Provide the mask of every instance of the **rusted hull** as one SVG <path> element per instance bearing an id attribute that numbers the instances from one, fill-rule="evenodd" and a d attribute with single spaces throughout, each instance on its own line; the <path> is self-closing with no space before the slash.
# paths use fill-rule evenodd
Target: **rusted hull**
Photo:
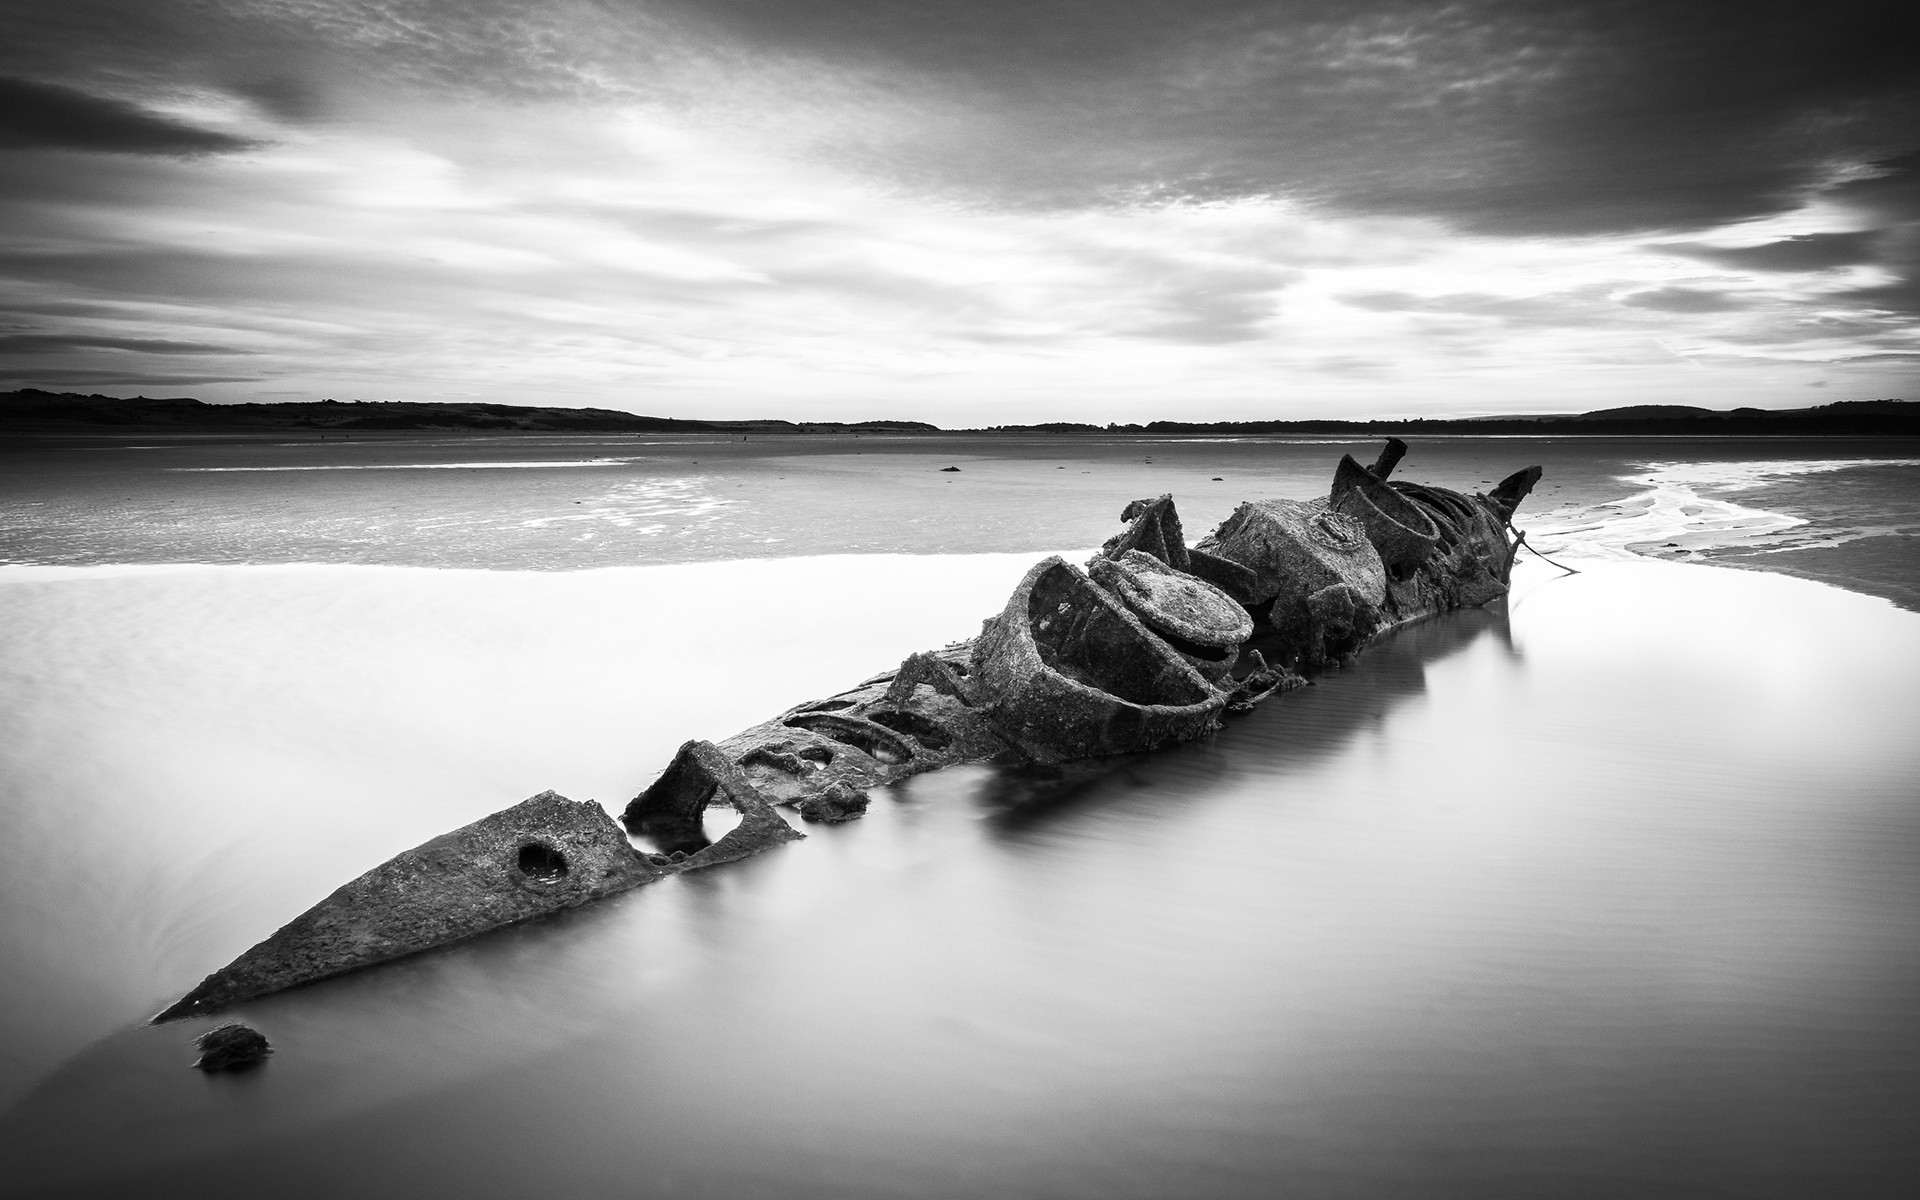
<path id="1" fill-rule="evenodd" d="M 349 883 L 214 974 L 154 1019 L 167 1020 L 216 1012 L 238 1002 L 455 942 L 482 932 L 554 912 L 656 881 L 676 869 L 654 864 L 637 852 L 598 804 L 574 802 L 549 791 L 429 841 L 386 862 Z"/>
<path id="2" fill-rule="evenodd" d="M 993 727 L 1030 757 L 1061 759 L 1150 749 L 1163 743 L 1195 738 L 1213 729 L 1228 699 L 1170 645 L 1153 633 L 1118 599 L 1077 568 L 1055 556 L 1030 569 L 999 616 L 988 622 L 972 653 L 979 687 L 991 699 L 987 714 Z"/>
<path id="3" fill-rule="evenodd" d="M 1036 564 L 977 638 L 921 654 L 836 696 L 798 706 L 721 742 L 687 742 L 659 778 L 626 806 L 623 833 L 599 807 L 545 793 L 408 851 L 353 881 L 203 982 L 154 1020 L 210 1013 L 238 1002 L 435 947 L 690 871 L 720 865 L 802 837 L 774 809 L 785 806 L 809 820 L 848 821 L 865 810 L 870 789 L 922 772 L 981 759 L 1056 761 L 1138 751 L 1203 736 L 1223 719 L 1356 652 L 1385 628 L 1504 596 L 1512 560 L 1511 514 L 1540 476 L 1537 466 L 1515 474 L 1486 496 L 1388 480 L 1404 446 L 1393 442 L 1371 470 L 1346 457 L 1324 501 L 1250 501 L 1195 547 L 1187 546 L 1171 496 L 1131 502 L 1121 514 L 1126 526 L 1084 570 L 1055 557 Z M 731 805 L 742 819 L 725 837 L 709 842 L 700 817 L 714 805 Z"/>

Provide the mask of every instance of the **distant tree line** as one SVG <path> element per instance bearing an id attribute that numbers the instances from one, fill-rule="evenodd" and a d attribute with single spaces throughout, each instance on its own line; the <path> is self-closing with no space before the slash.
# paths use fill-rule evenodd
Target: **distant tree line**
<path id="1" fill-rule="evenodd" d="M 352 401 L 210 404 L 191 398 L 127 398 L 25 389 L 0 394 L 0 428 L 58 430 L 166 428 L 184 430 L 304 429 L 352 433 L 421 430 L 496 432 L 714 432 L 743 434 L 996 433 L 1194 435 L 1380 435 L 1403 434 L 1642 436 L 1920 436 L 1920 403 L 1900 400 L 1850 401 L 1797 410 L 1738 409 L 1719 411 L 1681 406 L 1636 406 L 1585 413 L 1487 418 L 1368 420 L 1153 421 L 1141 424 L 1059 422 L 993 426 L 983 430 L 946 431 L 922 421 L 796 422 L 781 420 L 722 421 L 656 417 L 615 410 L 470 402 Z"/>

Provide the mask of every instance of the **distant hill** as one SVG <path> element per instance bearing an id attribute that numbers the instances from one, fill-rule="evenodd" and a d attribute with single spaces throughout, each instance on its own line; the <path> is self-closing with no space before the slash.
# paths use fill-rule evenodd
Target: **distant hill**
<path id="1" fill-rule="evenodd" d="M 1568 419 L 1588 421 L 1599 420 L 1686 419 L 1711 418 L 1726 415 L 1713 410 L 1699 407 L 1675 405 L 1636 405 L 1599 410 L 1575 415 Z"/>
<path id="2" fill-rule="evenodd" d="M 1889 400 L 1845 401 L 1801 409 L 1769 410 L 1747 407 L 1723 411 L 1683 405 L 1641 405 L 1617 407 L 1575 414 L 1533 414 L 1525 416 L 1496 416 L 1471 418 L 1479 422 L 1504 420 L 1559 421 L 1565 422 L 1699 420 L 1721 421 L 1739 419 L 1820 419 L 1874 414 L 1912 417 L 1920 415 L 1920 402 Z"/>
<path id="3" fill-rule="evenodd" d="M 616 410 L 475 403 L 436 403 L 383 401 L 211 404 L 190 398 L 121 398 L 28 389 L 0 394 L 0 431 L 41 433 L 300 430 L 354 432 L 454 431 L 493 432 L 665 432 L 761 434 L 940 433 L 939 427 L 918 421 L 796 422 L 781 420 L 711 421 L 644 416 Z M 1738 409 L 1722 411 L 1680 405 L 1634 405 L 1581 413 L 1410 420 L 1286 420 L 1207 422 L 1158 421 L 1125 425 L 1058 422 L 953 432 L 1084 434 L 1303 434 L 1307 435 L 1476 434 L 1827 436 L 1920 436 L 1920 402 L 1888 399 L 1838 402 L 1799 410 Z"/>
<path id="4" fill-rule="evenodd" d="M 1368 435 L 1407 434 L 1557 434 L 1582 436 L 1710 435 L 1733 436 L 1920 436 L 1920 402 L 1892 399 L 1842 402 L 1798 410 L 1737 409 L 1726 411 L 1675 405 L 1635 405 L 1574 414 L 1540 414 L 1438 419 L 1373 420 L 1283 420 L 1227 422 L 1185 422 L 1163 421 L 1128 425 L 1112 424 L 1098 430 L 1103 433 Z M 1092 427 L 1056 425 L 994 427 L 1005 432 L 1068 432 Z"/>
<path id="5" fill-rule="evenodd" d="M 651 417 L 602 409 L 573 409 L 472 403 L 348 402 L 209 404 L 193 398 L 128 398 L 26 390 L 0 394 L 0 426 L 83 426 L 101 428 L 149 428 L 206 429 L 294 428 L 351 431 L 416 430 L 653 431 L 713 429 L 708 422 Z"/>
<path id="6" fill-rule="evenodd" d="M 531 432 L 926 432 L 937 428 L 924 422 L 898 421 L 798 424 L 786 421 L 722 422 L 656 417 L 596 408 L 531 407 L 501 404 L 380 401 L 210 404 L 191 398 L 125 398 L 26 389 L 0 394 L 0 429 L 58 432 L 101 431 L 235 431 L 282 429 L 352 432 L 428 431 Z"/>

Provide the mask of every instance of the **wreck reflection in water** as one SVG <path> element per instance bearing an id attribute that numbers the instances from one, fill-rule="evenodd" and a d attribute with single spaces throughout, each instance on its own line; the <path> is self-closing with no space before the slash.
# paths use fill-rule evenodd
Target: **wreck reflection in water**
<path id="1" fill-rule="evenodd" d="M 1102 1197 L 1895 1194 L 1915 1177 L 1920 1063 L 1920 815 L 1914 803 L 1920 616 L 1801 581 L 1657 563 L 1624 563 L 1559 580 L 1525 567 L 1511 612 L 1463 613 L 1399 632 L 1347 670 L 1265 706 L 1211 738 L 1075 779 L 968 766 L 904 781 L 852 826 L 810 827 L 808 841 L 459 947 L 244 1006 L 281 1052 L 247 1079 L 209 1081 L 185 1069 L 188 1027 L 126 1027 L 60 1066 L 0 1126 L 15 1184 L 88 1194 L 464 1195 Z"/>
<path id="2" fill-rule="evenodd" d="M 1264 706 L 1262 719 L 1231 719 L 1203 754 L 1195 748 L 1168 747 L 1152 753 L 992 770 L 978 788 L 977 799 L 1008 831 L 1037 826 L 1082 803 L 1109 803 L 1112 789 L 1167 788 L 1183 791 L 1234 784 L 1252 775 L 1280 785 L 1288 775 L 1346 751 L 1353 739 L 1376 725 L 1394 706 L 1425 693 L 1427 666 L 1487 638 L 1517 658 L 1505 607 L 1461 610 L 1443 619 L 1411 624 L 1368 648 L 1357 672 L 1365 695 L 1348 704 L 1356 671 L 1323 675 L 1315 686 L 1323 691 L 1284 696 Z M 1269 652 L 1257 635 L 1248 647 Z M 927 781 L 908 780 L 908 788 Z"/>

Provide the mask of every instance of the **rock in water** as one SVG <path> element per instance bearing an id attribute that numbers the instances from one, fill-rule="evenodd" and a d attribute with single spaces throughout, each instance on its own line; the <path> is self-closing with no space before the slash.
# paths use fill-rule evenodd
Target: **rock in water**
<path id="1" fill-rule="evenodd" d="M 233 1022 L 218 1026 L 196 1039 L 196 1044 L 201 1053 L 194 1066 L 205 1072 L 229 1071 L 257 1064 L 274 1052 L 264 1035 L 243 1023 Z"/>
<path id="2" fill-rule="evenodd" d="M 404 852 L 347 884 L 229 964 L 153 1019 L 157 1022 L 213 1012 L 245 1000 L 457 941 L 484 931 L 556 911 L 657 880 L 676 871 L 648 863 L 596 802 L 575 802 L 549 791 Z"/>

